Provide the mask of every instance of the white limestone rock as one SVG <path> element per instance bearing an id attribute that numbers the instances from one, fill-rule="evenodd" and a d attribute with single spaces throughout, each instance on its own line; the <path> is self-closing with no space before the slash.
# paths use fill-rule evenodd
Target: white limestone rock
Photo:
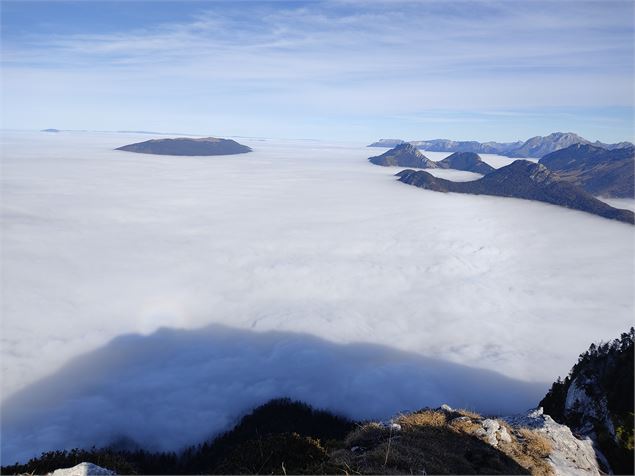
<path id="1" fill-rule="evenodd" d="M 52 476 L 95 476 L 116 475 L 115 472 L 91 463 L 83 462 L 71 468 L 56 469 L 53 473 L 48 473 Z"/>
<path id="2" fill-rule="evenodd" d="M 490 419 L 486 419 L 481 422 L 482 428 L 476 431 L 475 434 L 483 439 L 492 446 L 497 447 L 498 445 L 497 433 L 500 428 L 500 424 L 496 420 Z"/>
<path id="3" fill-rule="evenodd" d="M 403 429 L 402 428 L 401 425 L 395 422 L 392 419 L 388 421 L 380 421 L 379 424 L 381 427 L 389 430 L 394 433 L 399 432 Z"/>
<path id="4" fill-rule="evenodd" d="M 542 407 L 524 414 L 501 418 L 514 428 L 527 428 L 538 432 L 550 441 L 553 449 L 548 458 L 556 476 L 597 475 L 604 474 L 600 468 L 592 440 L 587 437 L 579 439 L 574 436 L 569 428 L 554 421 L 550 416 L 543 414 Z"/>
<path id="5" fill-rule="evenodd" d="M 508 431 L 506 427 L 501 425 L 497 433 L 497 438 L 499 442 L 507 443 L 511 443 L 512 442 L 512 438 Z"/>
<path id="6" fill-rule="evenodd" d="M 512 443 L 512 438 L 507 429 L 496 420 L 492 419 L 486 419 L 481 422 L 482 428 L 476 431 L 475 434 L 494 447 L 498 447 L 500 442 L 507 443 Z"/>

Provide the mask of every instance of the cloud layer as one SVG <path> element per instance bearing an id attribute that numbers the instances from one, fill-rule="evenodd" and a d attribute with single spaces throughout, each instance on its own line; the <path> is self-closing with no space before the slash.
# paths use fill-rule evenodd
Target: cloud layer
<path id="1" fill-rule="evenodd" d="M 386 417 L 395 412 L 445 402 L 502 414 L 536 404 L 546 384 L 530 385 L 523 382 L 549 382 L 564 374 L 590 342 L 616 336 L 633 322 L 633 227 L 594 216 L 531 201 L 434 193 L 396 183 L 393 169 L 369 165 L 365 159 L 374 152 L 358 144 L 238 139 L 254 148 L 253 154 L 208 158 L 150 156 L 112 150 L 118 146 L 145 138 L 134 134 L 62 133 L 4 133 L 2 187 L 2 303 L 3 451 L 8 458 L 27 457 L 36 451 L 91 442 L 102 444 L 122 435 L 159 448 L 173 448 L 202 439 L 231 425 L 240 413 L 274 396 L 288 395 L 358 417 Z M 474 175 L 443 169 L 449 179 L 466 180 Z M 35 387 L 27 387 L 70 362 L 71 366 Z M 496 167 L 511 159 L 483 156 Z M 152 335 L 160 326 L 194 331 L 165 330 Z M 97 354 L 77 356 L 105 345 Z M 116 338 L 130 332 L 147 336 Z M 429 153 L 437 161 L 447 154 Z"/>

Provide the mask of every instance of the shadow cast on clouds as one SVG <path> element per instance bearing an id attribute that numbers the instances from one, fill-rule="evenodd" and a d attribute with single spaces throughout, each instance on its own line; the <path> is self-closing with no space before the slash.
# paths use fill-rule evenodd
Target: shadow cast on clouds
<path id="1" fill-rule="evenodd" d="M 357 419 L 385 419 L 399 412 L 444 404 L 472 409 L 488 414 L 510 414 L 535 406 L 546 390 L 548 384 L 521 382 L 496 373 L 393 349 L 385 346 L 361 343 L 337 344 L 310 335 L 286 332 L 260 332 L 213 325 L 197 330 L 161 329 L 149 336 L 127 335 L 117 337 L 102 348 L 75 358 L 54 374 L 8 397 L 2 404 L 2 463 L 24 460 L 47 450 L 107 445 L 117 441 L 132 441 L 149 450 L 177 450 L 187 445 L 200 442 L 232 427 L 240 417 L 254 407 L 276 397 L 289 397 Z"/>

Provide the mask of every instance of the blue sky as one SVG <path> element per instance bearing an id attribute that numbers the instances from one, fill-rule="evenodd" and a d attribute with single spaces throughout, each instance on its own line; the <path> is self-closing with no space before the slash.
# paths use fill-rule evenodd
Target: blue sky
<path id="1" fill-rule="evenodd" d="M 2 28 L 3 128 L 40 129 L 41 128 L 175 131 L 229 136 L 234 135 L 371 141 L 384 136 L 411 139 L 442 138 L 511 141 L 556 131 L 574 131 L 592 140 L 614 141 L 633 140 L 634 83 L 634 3 L 630 1 L 437 1 L 433 0 L 384 2 L 353 0 L 296 2 L 198 1 L 194 2 L 134 1 L 37 2 L 2 0 Z"/>

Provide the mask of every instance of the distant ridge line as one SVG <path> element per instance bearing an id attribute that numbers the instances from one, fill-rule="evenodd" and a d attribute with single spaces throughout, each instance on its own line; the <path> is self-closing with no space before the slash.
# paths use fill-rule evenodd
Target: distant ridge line
<path id="1" fill-rule="evenodd" d="M 409 141 L 409 143 L 420 149 L 435 152 L 465 152 L 497 154 L 517 158 L 540 158 L 554 151 L 566 148 L 575 144 L 585 144 L 603 148 L 609 150 L 620 149 L 634 146 L 631 142 L 626 141 L 610 144 L 598 141 L 592 142 L 572 132 L 555 132 L 545 136 L 534 136 L 525 141 L 507 142 L 500 142 L 490 141 L 486 142 L 470 141 L 458 141 L 446 139 L 420 140 Z M 391 148 L 407 142 L 401 139 L 380 139 L 367 147 L 382 147 Z"/>

